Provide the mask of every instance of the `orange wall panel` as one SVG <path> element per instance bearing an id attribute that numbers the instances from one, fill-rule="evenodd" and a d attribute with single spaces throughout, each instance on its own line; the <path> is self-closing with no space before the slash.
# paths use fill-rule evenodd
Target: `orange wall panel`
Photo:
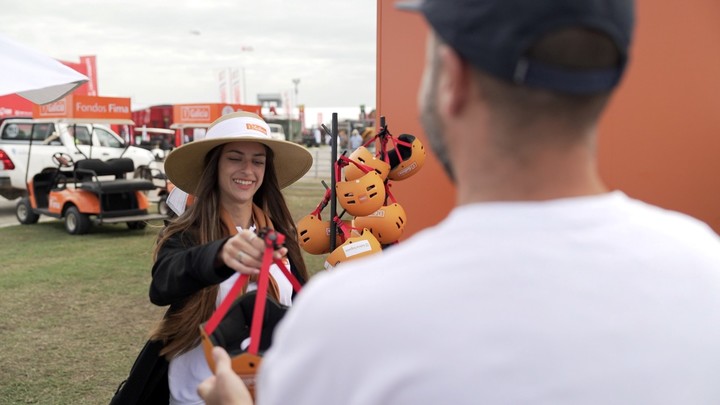
<path id="1" fill-rule="evenodd" d="M 602 121 L 599 130 L 598 156 L 601 175 L 611 188 L 618 188 L 632 196 L 660 206 L 684 212 L 709 223 L 716 231 L 720 231 L 720 73 L 720 3 L 716 0 L 690 0 L 681 4 L 668 0 L 638 0 L 637 5 L 637 23 L 629 68 Z M 429 150 L 425 166 L 418 174 L 406 180 L 393 183 L 393 193 L 407 211 L 408 221 L 406 237 L 441 220 L 454 205 L 454 190 L 431 151 L 418 120 L 417 94 L 424 63 L 424 47 L 427 28 L 421 15 L 399 11 L 394 8 L 395 0 L 378 0 L 377 89 L 377 114 L 386 116 L 391 134 L 409 133 L 419 136 Z"/>
<path id="2" fill-rule="evenodd" d="M 660 1 L 642 0 L 637 3 L 637 23 L 629 70 L 600 125 L 599 160 L 601 173 L 608 186 L 621 189 L 630 195 L 661 206 L 687 213 L 709 223 L 716 231 L 720 231 L 720 77 L 720 3 L 715 0 L 692 0 L 681 4 L 666 0 Z"/>
<path id="3" fill-rule="evenodd" d="M 407 221 L 403 239 L 428 226 L 436 224 L 445 217 L 454 204 L 455 198 L 455 190 L 432 151 L 419 122 L 419 115 L 417 105 L 417 93 L 424 65 L 425 40 L 427 33 L 424 20 L 419 15 L 395 10 L 393 1 L 378 0 L 378 13 L 377 76 L 378 84 L 377 117 L 385 116 L 389 132 L 395 136 L 405 133 L 415 135 L 420 139 L 428 153 L 424 167 L 416 174 L 404 180 L 392 182 L 391 190 L 393 194 L 406 211 Z"/>

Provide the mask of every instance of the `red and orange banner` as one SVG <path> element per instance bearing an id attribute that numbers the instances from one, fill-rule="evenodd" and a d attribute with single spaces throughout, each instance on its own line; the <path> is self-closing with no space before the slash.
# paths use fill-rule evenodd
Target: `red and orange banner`
<path id="1" fill-rule="evenodd" d="M 208 104 L 178 104 L 173 106 L 173 125 L 183 124 L 187 125 L 192 124 L 210 124 L 223 115 L 237 111 L 247 111 L 261 116 L 261 105 L 255 105 L 233 104 L 217 103 L 212 103 Z"/>
<path id="2" fill-rule="evenodd" d="M 50 104 L 33 106 L 33 118 L 57 118 L 80 119 L 103 120 L 131 120 L 131 106 L 129 98 L 102 97 L 93 96 L 71 95 Z"/>

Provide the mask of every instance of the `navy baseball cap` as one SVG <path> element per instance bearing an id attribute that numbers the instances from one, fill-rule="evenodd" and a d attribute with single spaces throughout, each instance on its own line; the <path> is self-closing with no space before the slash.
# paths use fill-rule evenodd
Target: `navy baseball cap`
<path id="1" fill-rule="evenodd" d="M 628 60 L 628 54 L 634 23 L 634 0 L 421 0 L 396 2 L 395 8 L 421 12 L 438 36 L 473 66 L 493 76 L 518 84 L 571 94 L 591 94 L 610 90 L 619 83 Z M 527 57 L 528 49 L 549 32 L 567 28 L 586 28 L 605 35 L 613 41 L 619 51 L 620 61 L 616 67 L 600 69 L 572 69 L 545 64 Z"/>

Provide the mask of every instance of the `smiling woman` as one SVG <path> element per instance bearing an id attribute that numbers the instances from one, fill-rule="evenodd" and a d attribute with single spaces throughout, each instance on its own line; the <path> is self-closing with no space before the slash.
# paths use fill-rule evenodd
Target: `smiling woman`
<path id="1" fill-rule="evenodd" d="M 136 403 L 130 397 L 166 403 L 168 398 L 158 399 L 157 395 L 170 396 L 170 404 L 200 403 L 196 388 L 211 372 L 199 342 L 199 326 L 209 319 L 217 304 L 225 298 L 241 274 L 258 275 L 265 246 L 263 240 L 255 235 L 258 230 L 269 228 L 286 236 L 285 245 L 275 251 L 276 257 L 281 258 L 295 277 L 303 283 L 309 278 L 297 240 L 297 231 L 281 190 L 299 179 L 312 165 L 312 156 L 304 147 L 282 140 L 271 139 L 269 126 L 257 115 L 245 112 L 237 112 L 221 117 L 210 126 L 205 138 L 182 146 L 170 153 L 165 162 L 166 175 L 177 187 L 196 197 L 195 202 L 159 234 L 154 254 L 150 299 L 157 306 L 170 306 L 164 318 L 154 331 L 151 342 L 142 353 L 139 364 L 153 364 L 160 376 L 149 381 L 132 375 L 119 394 L 115 403 Z M 271 265 L 269 295 L 276 305 L 287 307 L 292 304 L 293 286 L 277 265 Z M 248 348 L 243 343 L 248 336 L 236 336 L 225 343 L 240 351 Z M 246 289 L 251 291 L 257 288 L 254 281 Z M 158 360 L 168 367 L 157 367 Z M 232 312 L 225 318 L 231 321 Z"/>
<path id="2" fill-rule="evenodd" d="M 226 206 L 241 206 L 249 203 L 263 182 L 267 155 L 269 152 L 263 144 L 252 142 L 234 142 L 225 145 L 220 151 L 220 157 L 218 165 L 218 181 L 220 189 L 221 205 Z M 248 229 L 253 223 L 248 223 L 246 227 L 243 223 L 243 228 Z"/>

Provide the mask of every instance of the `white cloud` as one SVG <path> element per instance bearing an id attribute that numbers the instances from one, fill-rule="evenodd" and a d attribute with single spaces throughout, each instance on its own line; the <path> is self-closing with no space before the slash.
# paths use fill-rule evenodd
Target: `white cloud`
<path id="1" fill-rule="evenodd" d="M 85 0 L 35 0 L 23 2 L 7 2 L 0 16 L 0 33 L 58 59 L 77 62 L 80 55 L 97 55 L 100 95 L 132 97 L 134 103 L 146 105 L 158 104 L 219 101 L 217 72 L 226 67 L 243 67 L 245 72 L 246 94 L 253 102 L 257 93 L 282 93 L 293 89 L 292 78 L 301 78 L 298 88 L 299 101 L 309 107 L 375 105 L 375 84 L 376 2 L 369 0 L 251 0 L 206 1 L 130 0 L 119 2 L 101 2 Z M 251 47 L 252 51 L 242 51 L 243 47 Z"/>

